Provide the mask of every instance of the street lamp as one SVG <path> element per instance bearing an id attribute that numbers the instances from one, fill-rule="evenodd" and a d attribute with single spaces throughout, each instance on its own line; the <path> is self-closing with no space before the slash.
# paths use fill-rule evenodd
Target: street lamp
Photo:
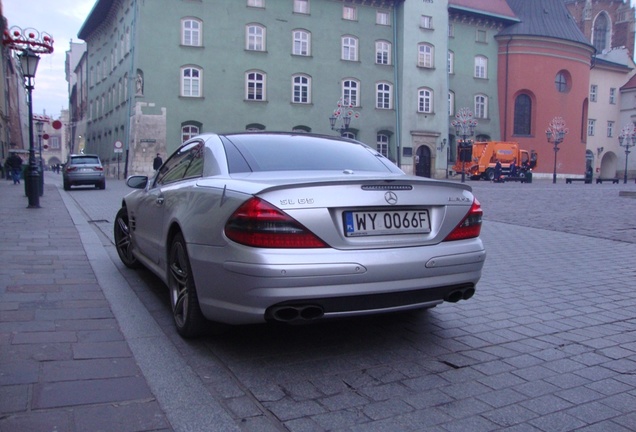
<path id="1" fill-rule="evenodd" d="M 629 148 L 636 145 L 636 130 L 633 124 L 631 124 L 623 127 L 621 134 L 619 136 L 619 143 L 621 147 L 625 147 L 625 161 L 624 184 L 627 184 L 628 158 L 630 152 Z"/>
<path id="2" fill-rule="evenodd" d="M 465 107 L 459 110 L 456 115 L 456 119 L 451 122 L 451 125 L 455 128 L 456 136 L 461 136 L 462 138 L 458 144 L 458 155 L 462 164 L 462 169 L 461 182 L 465 183 L 465 160 L 472 160 L 472 141 L 467 138 L 474 136 L 475 129 L 478 123 L 473 117 L 472 111 L 469 108 Z"/>
<path id="3" fill-rule="evenodd" d="M 448 151 L 449 147 L 446 147 L 446 146 L 447 142 L 447 138 L 443 138 L 438 149 L 439 152 L 443 152 L 445 148 L 446 148 L 446 155 L 445 174 L 445 178 L 448 179 L 448 159 L 449 159 L 448 155 Z"/>
<path id="4" fill-rule="evenodd" d="M 352 109 L 354 105 L 347 100 L 340 98 L 337 104 L 337 107 L 329 118 L 331 130 L 339 131 L 340 136 L 344 136 L 344 133 L 348 130 L 353 117 L 359 118 L 360 113 Z"/>
<path id="5" fill-rule="evenodd" d="M 25 184 L 25 189 L 28 200 L 28 208 L 39 208 L 39 186 L 40 174 L 38 170 L 35 154 L 33 130 L 33 117 L 32 94 L 34 87 L 34 80 L 40 58 L 37 54 L 48 53 L 53 52 L 53 39 L 48 33 L 41 33 L 34 29 L 22 29 L 18 27 L 14 27 L 4 31 L 2 43 L 5 47 L 19 52 L 17 56 L 19 60 L 20 69 L 25 80 L 25 87 L 27 91 L 27 101 L 29 121 L 29 166 L 26 173 Z"/>
<path id="6" fill-rule="evenodd" d="M 559 144 L 563 142 L 565 134 L 566 134 L 570 131 L 565 126 L 565 121 L 560 117 L 554 117 L 546 130 L 546 134 L 548 142 L 553 144 L 554 156 L 553 183 L 554 185 L 556 182 L 557 157 L 557 153 L 559 150 Z"/>

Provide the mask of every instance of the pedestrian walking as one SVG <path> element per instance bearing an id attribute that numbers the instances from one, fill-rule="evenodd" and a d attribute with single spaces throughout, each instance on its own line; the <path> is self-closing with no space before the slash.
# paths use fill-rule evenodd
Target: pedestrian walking
<path id="1" fill-rule="evenodd" d="M 156 171 L 160 168 L 163 163 L 162 158 L 161 158 L 159 153 L 157 153 L 156 156 L 153 161 L 153 169 Z"/>
<path id="2" fill-rule="evenodd" d="M 22 167 L 22 159 L 16 153 L 12 153 L 7 159 L 7 163 L 9 167 L 13 181 L 14 185 L 16 184 L 20 184 L 20 178 Z"/>

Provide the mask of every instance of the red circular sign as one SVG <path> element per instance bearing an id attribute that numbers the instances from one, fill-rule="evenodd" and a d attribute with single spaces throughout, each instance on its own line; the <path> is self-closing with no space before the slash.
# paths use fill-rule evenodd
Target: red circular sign
<path id="1" fill-rule="evenodd" d="M 42 138 L 46 140 L 47 140 L 51 137 L 49 135 L 45 133 L 45 134 L 42 135 Z"/>
<path id="2" fill-rule="evenodd" d="M 62 126 L 62 122 L 58 120 L 56 120 L 52 122 L 52 127 L 57 130 L 61 128 Z"/>

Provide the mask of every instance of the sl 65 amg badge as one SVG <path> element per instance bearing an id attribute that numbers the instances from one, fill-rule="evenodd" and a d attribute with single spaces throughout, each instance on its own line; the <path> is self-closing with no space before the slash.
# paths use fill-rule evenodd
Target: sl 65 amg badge
<path id="1" fill-rule="evenodd" d="M 471 202 L 471 199 L 466 197 L 449 197 L 448 200 L 450 202 Z"/>
<path id="2" fill-rule="evenodd" d="M 311 198 L 300 198 L 298 199 L 290 199 L 280 200 L 280 205 L 284 206 L 287 205 L 294 205 L 299 204 L 297 205 L 313 204 L 315 199 Z"/>

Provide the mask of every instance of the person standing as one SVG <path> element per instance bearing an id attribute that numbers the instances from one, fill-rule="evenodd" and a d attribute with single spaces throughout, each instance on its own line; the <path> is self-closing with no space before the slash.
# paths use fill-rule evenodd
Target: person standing
<path id="1" fill-rule="evenodd" d="M 160 168 L 163 163 L 162 158 L 161 158 L 159 153 L 157 153 L 156 156 L 153 161 L 153 169 L 156 171 Z"/>
<path id="2" fill-rule="evenodd" d="M 12 153 L 7 159 L 7 164 L 11 173 L 14 185 L 16 184 L 20 184 L 20 178 L 22 167 L 22 159 L 16 153 Z"/>

